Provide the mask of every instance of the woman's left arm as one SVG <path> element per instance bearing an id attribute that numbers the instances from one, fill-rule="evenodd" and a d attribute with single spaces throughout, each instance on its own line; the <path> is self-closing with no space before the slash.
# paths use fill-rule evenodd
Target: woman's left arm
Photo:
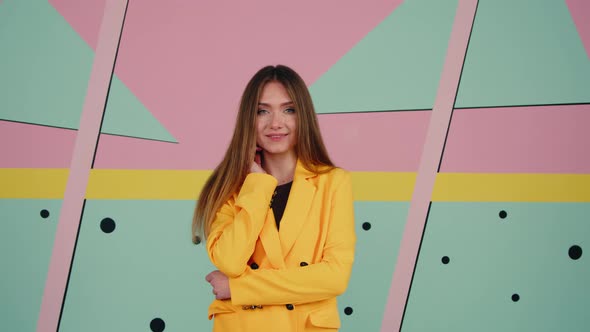
<path id="1" fill-rule="evenodd" d="M 350 174 L 346 171 L 335 188 L 333 203 L 330 214 L 329 227 L 321 261 L 307 266 L 290 268 L 280 270 L 264 269 L 253 270 L 248 268 L 241 276 L 229 279 L 229 284 L 231 291 L 231 300 L 234 305 L 263 304 L 269 305 L 278 304 L 298 304 L 328 299 L 342 294 L 347 288 L 353 264 L 356 241 L 352 189 Z"/>

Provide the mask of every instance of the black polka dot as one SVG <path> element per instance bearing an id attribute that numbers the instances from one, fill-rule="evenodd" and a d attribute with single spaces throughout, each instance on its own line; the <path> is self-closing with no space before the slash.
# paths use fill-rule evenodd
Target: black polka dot
<path id="1" fill-rule="evenodd" d="M 512 297 L 511 296 L 513 302 L 518 302 L 520 298 L 521 297 L 517 294 L 513 294 Z"/>
<path id="2" fill-rule="evenodd" d="M 158 318 L 154 318 L 150 323 L 150 327 L 151 331 L 156 332 L 160 332 L 164 331 L 165 327 L 165 323 L 162 319 Z"/>
<path id="3" fill-rule="evenodd" d="M 300 266 L 303 267 L 308 266 L 308 263 L 306 262 L 300 262 Z"/>
<path id="4" fill-rule="evenodd" d="M 116 226 L 114 220 L 110 218 L 105 218 L 101 221 L 100 226 L 101 230 L 105 233 L 110 233 L 114 231 Z"/>
<path id="5" fill-rule="evenodd" d="M 194 244 L 198 245 L 199 244 L 201 243 L 201 238 L 199 236 L 195 236 L 195 239 Z"/>
<path id="6" fill-rule="evenodd" d="M 507 216 L 507 212 L 503 210 L 499 212 L 499 216 L 501 219 L 505 219 Z"/>
<path id="7" fill-rule="evenodd" d="M 293 304 L 287 304 L 286 307 L 288 310 L 293 310 L 294 308 Z"/>
<path id="8" fill-rule="evenodd" d="M 259 268 L 259 265 L 257 263 L 253 262 L 252 264 L 251 262 L 251 266 L 250 264 L 251 269 L 255 270 Z"/>
<path id="9" fill-rule="evenodd" d="M 44 209 L 40 211 L 40 216 L 45 219 L 46 218 L 48 218 L 50 214 L 48 210 Z"/>
<path id="10" fill-rule="evenodd" d="M 351 315 L 353 313 L 353 309 L 351 307 L 347 307 L 344 309 L 344 313 L 347 315 Z"/>
<path id="11" fill-rule="evenodd" d="M 448 264 L 450 262 L 450 258 L 447 256 L 443 256 L 441 260 L 443 264 Z"/>
<path id="12" fill-rule="evenodd" d="M 366 231 L 367 231 L 371 228 L 371 224 L 369 222 L 365 222 L 362 224 L 362 228 Z"/>
<path id="13" fill-rule="evenodd" d="M 574 245 L 570 247 L 568 253 L 570 258 L 574 260 L 575 260 L 579 259 L 582 255 L 582 249 L 581 247 L 577 245 Z"/>

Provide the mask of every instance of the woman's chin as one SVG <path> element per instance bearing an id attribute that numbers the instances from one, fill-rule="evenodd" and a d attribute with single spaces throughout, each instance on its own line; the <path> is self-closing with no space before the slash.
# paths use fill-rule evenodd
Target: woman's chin
<path id="1" fill-rule="evenodd" d="M 289 155 L 292 150 L 290 150 L 282 148 L 271 148 L 269 149 L 264 149 L 265 154 L 269 156 L 274 156 Z"/>

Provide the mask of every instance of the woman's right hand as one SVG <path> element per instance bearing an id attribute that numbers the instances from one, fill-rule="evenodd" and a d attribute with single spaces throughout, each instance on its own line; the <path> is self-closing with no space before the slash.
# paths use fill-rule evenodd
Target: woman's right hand
<path id="1" fill-rule="evenodd" d="M 258 151 L 255 153 L 255 157 L 254 160 L 251 165 L 250 172 L 253 173 L 262 173 L 266 174 L 266 172 L 262 167 L 261 157 L 262 151 Z"/>

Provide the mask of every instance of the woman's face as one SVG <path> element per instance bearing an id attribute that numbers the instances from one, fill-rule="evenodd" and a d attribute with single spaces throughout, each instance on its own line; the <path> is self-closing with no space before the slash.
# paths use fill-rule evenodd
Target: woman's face
<path id="1" fill-rule="evenodd" d="M 294 153 L 297 135 L 297 117 L 294 105 L 283 85 L 275 81 L 271 81 L 264 86 L 259 103 L 256 117 L 257 145 L 262 148 L 265 154 L 278 155 L 289 154 Z"/>

